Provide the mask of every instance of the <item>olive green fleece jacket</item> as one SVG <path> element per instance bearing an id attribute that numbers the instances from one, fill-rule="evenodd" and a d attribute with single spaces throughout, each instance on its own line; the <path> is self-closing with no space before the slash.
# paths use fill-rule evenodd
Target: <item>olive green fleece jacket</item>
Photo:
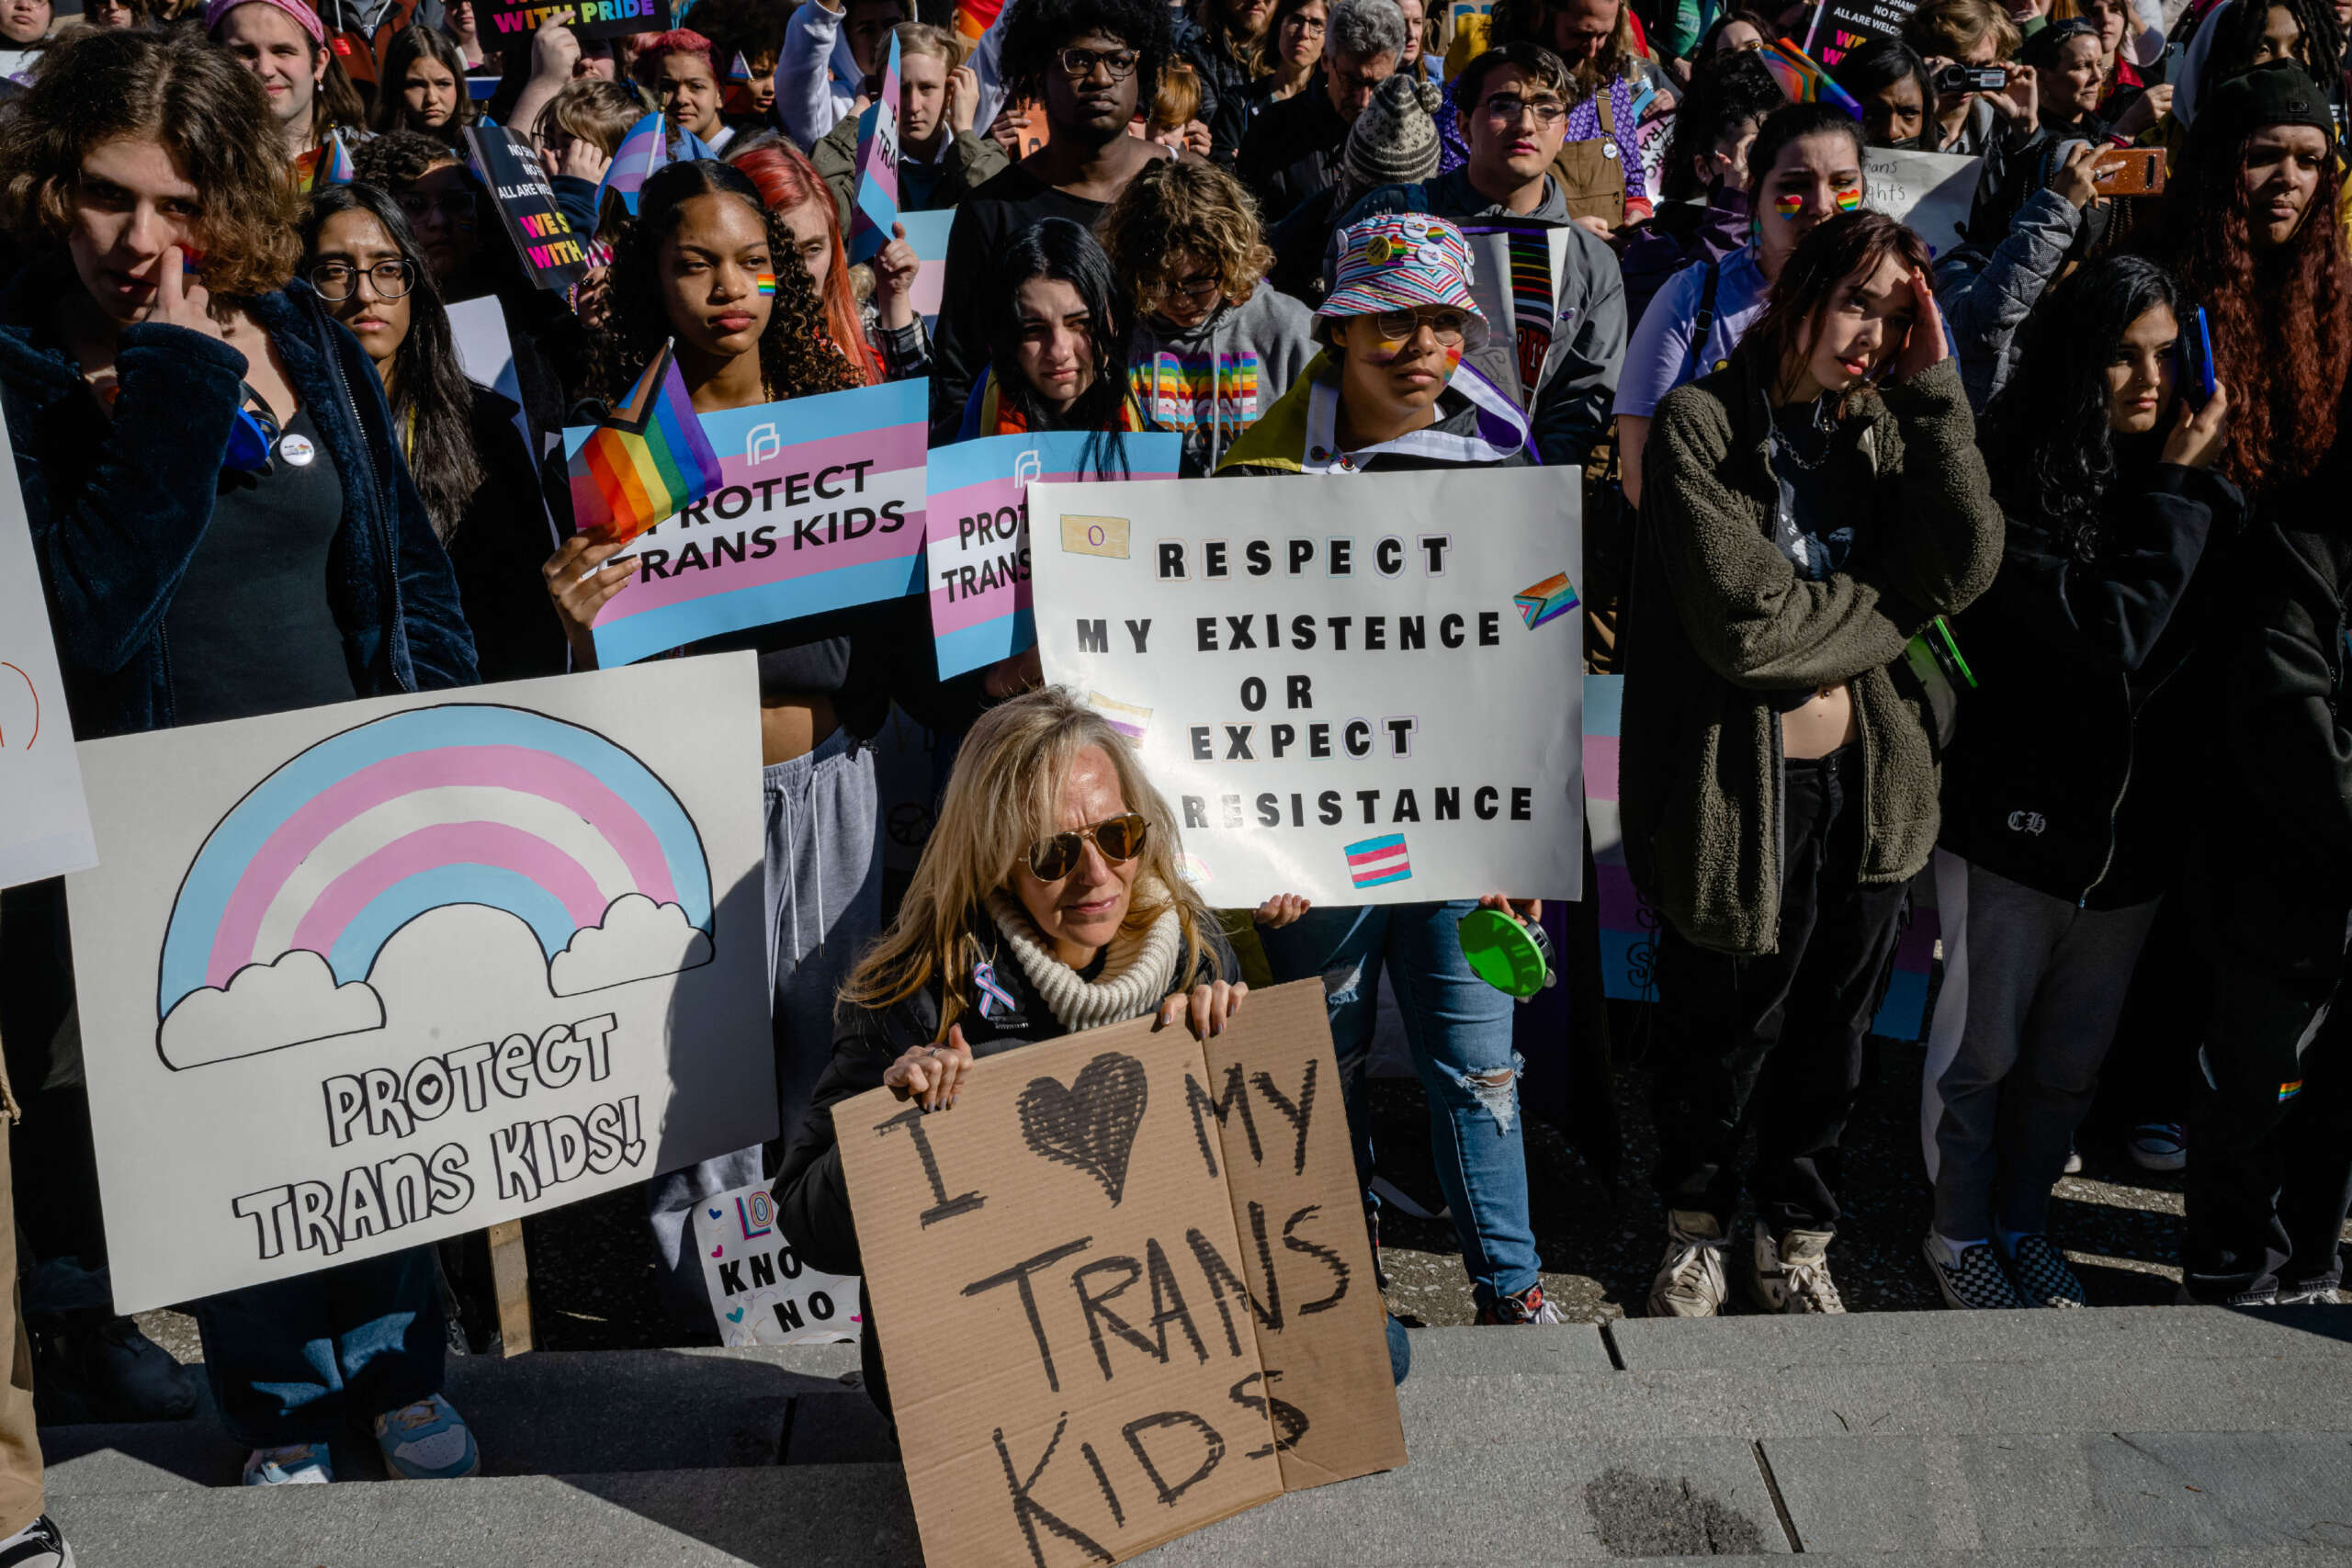
<path id="1" fill-rule="evenodd" d="M 1856 529 L 1845 569 L 1819 581 L 1804 581 L 1772 539 L 1779 493 L 1766 457 L 1770 417 L 1759 354 L 1749 353 L 1660 402 L 1647 446 L 1633 613 L 1628 617 L 1621 754 L 1621 807 L 1628 867 L 1637 889 L 1693 944 L 1738 956 L 1778 951 L 1784 835 L 1781 727 L 1773 697 L 1842 682 L 1851 689 L 1862 753 L 1863 882 L 1904 882 L 1926 865 L 1938 837 L 1940 750 L 1921 684 L 1903 656 L 1906 643 L 1936 616 L 1958 612 L 1989 586 L 2000 559 L 2005 523 L 1992 498 L 1957 363 L 1950 357 L 1907 382 L 1869 395 L 1833 439 L 1826 468 L 1826 506 Z"/>

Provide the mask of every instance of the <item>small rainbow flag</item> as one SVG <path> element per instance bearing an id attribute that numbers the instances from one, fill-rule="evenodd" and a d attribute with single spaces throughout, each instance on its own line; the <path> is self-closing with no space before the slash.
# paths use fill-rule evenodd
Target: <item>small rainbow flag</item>
<path id="1" fill-rule="evenodd" d="M 1527 627 L 1533 629 L 1577 607 L 1580 602 L 1566 572 L 1561 572 L 1522 591 L 1513 597 Z"/>
<path id="2" fill-rule="evenodd" d="M 1861 106 L 1826 74 L 1823 69 L 1794 42 L 1784 38 L 1776 42 L 1767 41 L 1758 47 L 1758 55 L 1792 103 L 1827 103 L 1841 108 L 1859 121 L 1861 118 Z"/>
<path id="3" fill-rule="evenodd" d="M 2299 1079 L 2282 1083 L 2278 1088 L 2278 1101 L 2283 1102 L 2298 1096 L 2304 1087 L 2304 1080 Z"/>
<path id="4" fill-rule="evenodd" d="M 695 412 L 670 344 L 666 344 L 638 382 L 624 410 L 601 423 L 568 461 L 576 529 L 599 531 L 607 540 L 629 540 L 713 491 L 721 484 L 721 465 Z"/>
<path id="5" fill-rule="evenodd" d="M 979 39 L 995 20 L 1002 6 L 1003 0 L 958 0 L 955 10 L 956 28 L 965 39 L 976 40 Z"/>

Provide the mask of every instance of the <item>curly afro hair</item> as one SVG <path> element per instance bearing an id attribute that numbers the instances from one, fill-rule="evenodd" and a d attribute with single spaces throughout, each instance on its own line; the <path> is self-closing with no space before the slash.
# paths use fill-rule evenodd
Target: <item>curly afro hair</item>
<path id="1" fill-rule="evenodd" d="M 1159 0 L 1022 0 L 1005 27 L 1001 51 L 1001 70 L 1011 99 L 1042 101 L 1047 71 L 1057 69 L 1056 55 L 1076 39 L 1092 32 L 1114 39 L 1137 52 L 1137 103 L 1148 108 L 1157 95 L 1159 81 L 1174 51 L 1170 9 Z"/>
<path id="2" fill-rule="evenodd" d="M 596 390 L 617 407 L 673 332 L 660 292 L 659 254 L 688 200 L 706 195 L 734 196 L 758 213 L 769 235 L 775 285 L 772 311 L 757 345 L 767 395 L 771 401 L 862 386 L 865 380 L 831 336 L 821 301 L 805 268 L 797 263 L 797 242 L 780 216 L 767 210 L 752 180 L 738 170 L 712 160 L 668 164 L 646 180 L 639 193 L 639 211 L 616 247 L 611 276 L 611 318 L 597 345 L 594 375 Z"/>

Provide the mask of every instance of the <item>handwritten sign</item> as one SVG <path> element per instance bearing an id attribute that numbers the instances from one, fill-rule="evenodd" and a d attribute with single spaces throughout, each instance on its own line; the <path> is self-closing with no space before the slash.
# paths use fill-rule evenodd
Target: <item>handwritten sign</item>
<path id="1" fill-rule="evenodd" d="M 1941 256 L 1962 243 L 1960 229 L 1970 214 L 1982 169 L 1982 158 L 1868 147 L 1863 153 L 1867 205 L 1907 224 L 1926 240 L 1933 255 Z"/>
<path id="2" fill-rule="evenodd" d="M 103 863 L 68 884 L 83 1039 L 118 1310 L 132 1312 L 409 1247 L 590 1197 L 775 1134 L 774 1099 L 742 1090 L 772 1077 L 758 802 L 736 784 L 758 767 L 755 661 L 739 654 L 458 692 L 361 701 L 87 743 L 81 749 Z"/>
<path id="3" fill-rule="evenodd" d="M 508 237 L 515 245 L 527 271 L 539 287 L 560 292 L 577 282 L 588 271 L 588 258 L 583 244 L 559 207 L 543 167 L 527 141 L 508 128 L 478 125 L 464 131 L 474 168 L 490 192 Z"/>
<path id="4" fill-rule="evenodd" d="M 721 488 L 640 535 L 621 553 L 643 559 L 638 577 L 605 605 L 594 628 L 599 661 L 608 666 L 644 659 L 700 639 L 916 592 L 920 587 L 926 498 L 927 381 L 913 379 L 702 415 L 701 424 L 722 464 Z M 592 426 L 564 431 L 567 457 L 581 447 Z"/>
<path id="5" fill-rule="evenodd" d="M 858 1279 L 824 1273 L 806 1265 L 778 1228 L 770 1190 L 763 1182 L 707 1197 L 692 1213 L 694 1235 L 721 1341 L 728 1346 L 778 1345 L 856 1338 L 862 1325 Z"/>
<path id="6" fill-rule="evenodd" d="M 1056 432 L 987 437 L 934 449 L 930 456 L 925 570 L 939 674 L 944 678 L 981 667 L 1033 647 L 1035 640 L 1031 593 L 1031 553 L 1026 499 L 1030 483 L 1095 478 L 1173 479 L 1182 459 L 1182 437 L 1169 433 L 1127 434 L 1116 439 L 1085 433 Z M 1123 471 L 1101 475 L 1096 465 L 1119 465 Z"/>
<path id="7" fill-rule="evenodd" d="M 1536 468 L 1383 473 L 1377 479 L 1299 477 L 1033 485 L 1030 493 L 1035 624 L 1046 678 L 1074 685 L 1137 741 L 1147 770 L 1179 811 L 1194 874 L 1211 879 L 1219 905 L 1242 908 L 1287 891 L 1329 905 L 1417 901 L 1503 893 L 1571 898 L 1580 893 L 1582 810 L 1577 756 L 1581 611 L 1568 571 L 1579 560 L 1578 488 Z"/>
<path id="8" fill-rule="evenodd" d="M 1402 1465 L 1404 1441 L 1319 981 L 1254 992 L 1224 1033 L 1204 1043 L 1139 1020 L 979 1060 L 950 1111 L 929 1116 L 879 1090 L 835 1107 L 834 1116 L 923 1551 L 931 1562 L 1033 1568 L 1118 1561 L 1283 1493 Z"/>

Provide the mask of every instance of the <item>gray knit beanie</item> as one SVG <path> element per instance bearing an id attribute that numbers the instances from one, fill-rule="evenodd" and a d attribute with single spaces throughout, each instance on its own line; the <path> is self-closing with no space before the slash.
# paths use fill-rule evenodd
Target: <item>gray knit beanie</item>
<path id="1" fill-rule="evenodd" d="M 1369 104 L 1351 127 L 1341 159 L 1350 189 L 1359 194 L 1388 184 L 1421 184 L 1440 172 L 1441 139 L 1432 117 L 1443 104 L 1442 88 L 1408 69 L 1400 69 L 1379 84 Z"/>

